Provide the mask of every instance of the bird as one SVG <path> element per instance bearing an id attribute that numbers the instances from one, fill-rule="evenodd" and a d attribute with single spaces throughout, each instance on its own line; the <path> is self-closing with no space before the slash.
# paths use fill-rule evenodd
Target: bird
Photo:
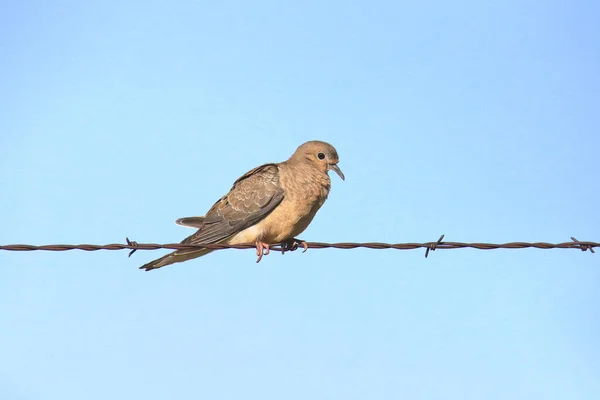
<path id="1" fill-rule="evenodd" d="M 294 250 L 301 246 L 307 249 L 307 243 L 297 238 L 309 225 L 318 211 L 327 199 L 331 188 L 331 181 L 328 172 L 333 170 L 344 181 L 345 177 L 338 165 L 339 157 L 335 147 L 324 141 L 312 140 L 300 145 L 288 160 L 282 162 L 263 164 L 247 172 L 235 181 L 228 193 L 215 202 L 204 216 L 178 218 L 175 222 L 179 225 L 198 229 L 195 233 L 184 239 L 180 244 L 254 244 L 256 248 L 257 262 L 270 252 L 270 245 L 282 242 L 282 251 Z M 139 267 L 147 271 L 207 255 L 214 250 L 208 249 L 184 249 L 175 251 Z"/>

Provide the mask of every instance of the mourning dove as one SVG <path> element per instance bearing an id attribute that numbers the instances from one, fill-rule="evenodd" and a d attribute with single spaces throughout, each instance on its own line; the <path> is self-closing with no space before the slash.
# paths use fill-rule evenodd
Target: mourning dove
<path id="1" fill-rule="evenodd" d="M 344 181 L 344 176 L 337 164 L 339 160 L 336 149 L 328 143 L 320 141 L 310 141 L 301 145 L 286 162 L 265 164 L 251 170 L 236 180 L 228 193 L 215 203 L 203 217 L 190 217 L 178 219 L 176 223 L 185 226 L 198 228 L 197 232 L 183 240 L 181 244 L 255 244 L 259 263 L 264 253 L 268 255 L 271 244 L 284 242 L 284 249 L 295 249 L 300 243 L 306 248 L 306 243 L 295 238 L 306 229 L 328 196 L 331 184 L 328 171 L 333 169 Z M 208 249 L 188 249 L 175 251 L 139 267 L 146 271 L 204 256 L 212 251 Z"/>

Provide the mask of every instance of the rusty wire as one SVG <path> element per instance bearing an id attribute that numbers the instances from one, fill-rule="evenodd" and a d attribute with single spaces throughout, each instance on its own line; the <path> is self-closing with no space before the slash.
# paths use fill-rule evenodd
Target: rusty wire
<path id="1" fill-rule="evenodd" d="M 420 243 L 389 243 L 371 242 L 355 243 L 349 242 L 335 243 L 307 242 L 308 248 L 317 249 L 333 248 L 340 249 L 353 249 L 357 248 L 410 250 L 426 248 L 425 257 L 429 256 L 429 252 L 438 249 L 449 249 L 470 248 L 483 250 L 502 249 L 521 249 L 526 248 L 549 249 L 578 249 L 584 251 L 589 250 L 594 254 L 594 248 L 600 247 L 599 242 L 580 241 L 571 236 L 571 242 L 558 243 L 534 242 L 512 242 L 500 244 L 484 243 L 443 242 L 444 234 L 437 241 Z M 80 250 L 87 251 L 110 250 L 131 250 L 129 255 L 138 250 L 146 250 L 169 249 L 177 250 L 200 249 L 220 250 L 225 249 L 255 249 L 255 244 L 228 245 L 224 244 L 179 244 L 175 243 L 167 244 L 141 243 L 131 241 L 127 238 L 125 244 L 112 244 L 100 245 L 86 244 L 72 245 L 64 244 L 42 245 L 41 246 L 21 244 L 0 245 L 0 250 L 11 251 L 57 251 Z M 273 244 L 270 249 L 277 251 L 282 251 L 281 244 Z"/>

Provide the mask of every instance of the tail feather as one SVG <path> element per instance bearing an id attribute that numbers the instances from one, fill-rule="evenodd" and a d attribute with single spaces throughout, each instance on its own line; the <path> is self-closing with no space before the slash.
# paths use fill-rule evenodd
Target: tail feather
<path id="1" fill-rule="evenodd" d="M 201 229 L 204 225 L 205 216 L 200 216 L 198 217 L 186 217 L 177 219 L 175 222 L 179 225 L 192 228 Z"/>
<path id="2" fill-rule="evenodd" d="M 138 268 L 148 271 L 172 264 L 181 262 L 200 257 L 208 254 L 214 250 L 207 249 L 199 249 L 201 250 L 188 251 L 181 251 L 181 250 L 170 253 L 162 257 L 152 261 Z"/>

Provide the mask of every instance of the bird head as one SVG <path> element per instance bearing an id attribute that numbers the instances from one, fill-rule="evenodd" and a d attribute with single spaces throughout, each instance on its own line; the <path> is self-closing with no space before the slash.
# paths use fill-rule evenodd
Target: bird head
<path id="1" fill-rule="evenodd" d="M 336 149 L 328 143 L 320 141 L 310 141 L 301 145 L 292 156 L 290 160 L 298 162 L 308 162 L 324 173 L 326 173 L 331 170 L 337 173 L 343 181 L 345 179 L 344 175 L 338 166 L 339 158 Z"/>

